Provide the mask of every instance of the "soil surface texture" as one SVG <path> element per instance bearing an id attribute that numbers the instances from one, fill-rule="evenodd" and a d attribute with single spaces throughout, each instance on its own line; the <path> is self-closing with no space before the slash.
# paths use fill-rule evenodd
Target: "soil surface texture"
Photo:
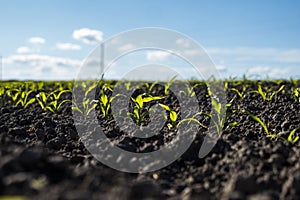
<path id="1" fill-rule="evenodd" d="M 139 174 L 120 172 L 105 165 L 95 159 L 85 147 L 76 129 L 70 102 L 63 104 L 57 112 L 44 111 L 37 102 L 27 107 L 3 104 L 0 109 L 0 196 L 21 196 L 27 199 L 39 200 L 43 199 L 52 200 L 134 200 L 167 199 L 171 200 L 228 199 L 266 200 L 277 199 L 300 199 L 300 141 L 293 143 L 287 141 L 291 131 L 295 130 L 292 140 L 299 134 L 300 118 L 300 103 L 296 101 L 295 95 L 292 91 L 294 85 L 290 82 L 260 82 L 269 98 L 273 91 L 273 97 L 266 100 L 258 91 L 259 82 L 232 82 L 227 83 L 227 111 L 228 117 L 224 125 L 222 135 L 210 153 L 203 158 L 197 158 L 206 131 L 205 127 L 200 127 L 195 139 L 187 151 L 174 162 L 168 166 L 157 171 Z M 121 131 L 111 115 L 106 117 L 96 108 L 98 114 L 99 128 L 103 129 L 107 137 L 117 145 L 127 151 L 142 153 L 154 151 L 164 144 L 171 140 L 177 129 L 170 127 L 170 119 L 161 130 L 161 134 L 148 138 L 132 138 Z M 194 88 L 201 112 L 211 112 L 211 102 L 207 95 L 207 87 L 201 84 Z M 174 110 L 179 112 L 180 106 L 175 96 L 171 93 L 167 97 L 157 102 L 169 105 Z M 208 115 L 203 115 L 197 119 L 207 126 L 210 121 Z M 258 121 L 253 119 L 249 113 L 261 119 L 268 129 L 269 135 Z M 152 94 L 164 96 L 163 89 L 157 86 Z M 72 94 L 64 94 L 63 99 L 72 99 Z M 128 111 L 133 110 L 134 102 L 128 104 Z M 138 91 L 131 96 L 135 99 L 142 91 Z M 146 125 L 149 121 L 149 115 L 142 124 Z M 89 127 L 86 131 L 94 130 L 98 127 Z M 152 107 L 149 103 L 144 106 Z M 284 84 L 284 90 L 280 89 Z M 247 87 L 242 90 L 246 83 Z"/>

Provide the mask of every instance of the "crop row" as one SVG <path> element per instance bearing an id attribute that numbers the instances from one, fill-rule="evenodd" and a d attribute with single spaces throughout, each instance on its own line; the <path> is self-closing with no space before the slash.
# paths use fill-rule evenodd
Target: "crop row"
<path id="1" fill-rule="evenodd" d="M 254 114 L 251 110 L 241 109 L 234 105 L 254 94 L 258 95 L 263 102 L 272 102 L 275 97 L 279 95 L 292 95 L 294 103 L 299 103 L 300 97 L 299 81 L 294 80 L 286 81 L 282 80 L 270 81 L 228 80 L 224 81 L 224 89 L 227 95 L 227 103 L 225 107 L 215 98 L 213 98 L 211 92 L 204 82 L 195 81 L 191 81 L 190 84 L 184 83 L 184 89 L 180 90 L 180 95 L 191 97 L 198 97 L 204 88 L 204 98 L 209 99 L 211 107 L 210 111 L 199 110 L 194 116 L 185 119 L 181 119 L 180 114 L 180 105 L 173 105 L 168 103 L 173 94 L 170 88 L 175 82 L 174 78 L 163 84 L 157 82 L 145 83 L 137 89 L 135 87 L 135 82 L 123 82 L 124 88 L 129 91 L 133 89 L 139 91 L 134 93 L 130 96 L 126 96 L 129 100 L 129 108 L 127 113 L 137 125 L 142 125 L 149 119 L 149 115 L 152 109 L 151 105 L 158 104 L 164 111 L 164 116 L 167 121 L 167 125 L 169 129 L 176 129 L 185 122 L 190 123 L 196 123 L 206 129 L 208 124 L 202 122 L 201 117 L 207 117 L 213 120 L 213 124 L 217 127 L 218 133 L 221 133 L 222 129 L 231 128 L 238 125 L 238 122 L 229 120 L 232 115 L 246 115 L 261 126 L 268 138 L 273 138 L 282 140 L 287 143 L 294 143 L 298 142 L 299 138 L 296 133 L 300 127 L 296 127 L 289 132 L 288 137 L 283 137 L 276 133 L 272 133 L 262 118 L 259 117 L 259 113 Z M 120 94 L 113 94 L 113 90 L 116 85 L 116 81 L 83 81 L 79 82 L 67 81 L 58 82 L 12 81 L 3 81 L 0 86 L 0 103 L 1 107 L 8 106 L 19 106 L 24 108 L 28 108 L 35 105 L 48 112 L 58 112 L 62 107 L 71 105 L 72 110 L 86 116 L 94 109 L 105 118 L 112 118 L 111 103 L 120 96 L 125 96 Z M 73 96 L 71 91 L 75 88 L 82 92 L 80 97 Z M 221 117 L 212 118 L 212 112 L 214 112 Z M 94 97 L 90 99 L 91 93 L 96 91 L 96 93 L 91 95 Z"/>

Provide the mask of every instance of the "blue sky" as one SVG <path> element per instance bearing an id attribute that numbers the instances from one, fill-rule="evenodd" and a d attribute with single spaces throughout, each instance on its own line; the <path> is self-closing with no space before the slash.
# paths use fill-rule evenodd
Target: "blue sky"
<path id="1" fill-rule="evenodd" d="M 213 60 L 223 77 L 248 75 L 250 77 L 259 77 L 288 78 L 292 76 L 300 78 L 300 1 L 213 1 L 181 1 L 163 0 L 140 1 L 136 0 L 102 1 L 70 1 L 56 0 L 43 2 L 30 0 L 25 1 L 5 0 L 1 2 L 0 23 L 0 55 L 2 59 L 2 79 L 74 79 L 82 61 L 97 46 L 96 42 L 84 40 L 86 37 L 99 42 L 119 33 L 130 29 L 146 27 L 161 27 L 176 30 L 191 37 L 204 47 Z M 77 30 L 77 36 L 73 35 Z"/>

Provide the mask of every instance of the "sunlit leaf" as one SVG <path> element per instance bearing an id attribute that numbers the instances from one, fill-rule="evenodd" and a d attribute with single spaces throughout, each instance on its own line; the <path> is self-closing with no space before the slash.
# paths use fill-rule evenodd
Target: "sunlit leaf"
<path id="1" fill-rule="evenodd" d="M 170 108 L 170 107 L 164 104 L 159 104 L 162 108 L 168 111 L 172 110 Z"/>
<path id="2" fill-rule="evenodd" d="M 25 108 L 34 103 L 36 99 L 34 98 L 30 99 L 24 106 Z"/>
<path id="3" fill-rule="evenodd" d="M 175 122 L 177 119 L 177 113 L 174 111 L 170 111 L 170 118 L 172 122 Z"/>
<path id="4" fill-rule="evenodd" d="M 215 111 L 220 115 L 221 113 L 221 108 L 222 106 L 220 102 L 219 102 L 214 98 L 212 98 L 212 105 Z"/>
<path id="5" fill-rule="evenodd" d="M 142 95 L 138 95 L 136 99 L 136 102 L 139 108 L 141 109 L 143 106 L 143 100 Z"/>
<path id="6" fill-rule="evenodd" d="M 258 117 L 254 115 L 249 112 L 246 113 L 252 118 L 252 119 L 256 121 L 262 126 L 264 130 L 267 134 L 268 136 L 269 134 L 269 132 L 267 127 L 263 121 Z"/>

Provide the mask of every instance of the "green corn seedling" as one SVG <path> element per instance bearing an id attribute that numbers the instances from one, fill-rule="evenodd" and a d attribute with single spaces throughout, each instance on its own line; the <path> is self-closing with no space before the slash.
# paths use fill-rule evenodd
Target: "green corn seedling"
<path id="1" fill-rule="evenodd" d="M 13 89 L 9 91 L 8 94 L 12 99 L 16 106 L 20 105 L 25 108 L 34 103 L 35 102 L 35 98 L 29 98 L 29 95 L 34 92 L 33 90 L 29 91 L 22 91 L 22 89 Z"/>
<path id="2" fill-rule="evenodd" d="M 129 81 L 125 83 L 125 87 L 127 91 L 129 91 L 131 87 L 131 82 Z"/>
<path id="3" fill-rule="evenodd" d="M 239 90 L 235 88 L 231 88 L 232 91 L 236 92 L 239 97 L 239 98 L 243 98 L 247 89 L 248 85 L 243 85 L 243 87 L 241 91 L 239 91 Z"/>
<path id="4" fill-rule="evenodd" d="M 270 135 L 269 131 L 265 123 L 257 116 L 252 114 L 253 113 L 247 112 L 245 113 L 247 114 L 255 121 L 259 123 L 267 135 L 267 136 Z"/>
<path id="5" fill-rule="evenodd" d="M 254 115 L 251 113 L 246 111 L 245 113 L 249 115 L 253 120 L 259 123 L 265 132 L 268 138 L 278 138 L 287 143 L 291 143 L 294 144 L 299 140 L 299 136 L 294 136 L 296 131 L 300 128 L 296 128 L 292 130 L 289 134 L 288 138 L 287 139 L 276 134 L 273 134 L 269 132 L 268 128 L 264 122 L 258 116 Z"/>
<path id="6" fill-rule="evenodd" d="M 299 140 L 299 136 L 294 136 L 296 131 L 300 128 L 296 128 L 292 130 L 289 135 L 287 139 L 287 141 L 293 144 L 294 144 Z"/>
<path id="7" fill-rule="evenodd" d="M 202 84 L 196 84 L 191 87 L 189 83 L 187 83 L 185 84 L 186 88 L 186 91 L 179 91 L 185 95 L 192 97 L 196 95 L 195 91 L 193 90 L 200 85 Z"/>
<path id="8" fill-rule="evenodd" d="M 89 99 L 85 99 L 87 100 L 82 101 L 81 106 L 77 105 L 73 100 L 72 104 L 73 102 L 72 109 L 74 111 L 76 111 L 82 114 L 83 115 L 89 115 L 92 110 L 96 108 L 97 104 L 97 101 L 92 101 Z M 82 110 L 81 108 L 82 107 Z"/>
<path id="9" fill-rule="evenodd" d="M 113 100 L 115 98 L 121 95 L 118 94 L 113 97 L 110 97 L 106 94 L 103 92 L 102 92 L 100 97 L 98 101 L 97 102 L 99 106 L 101 113 L 105 116 L 103 117 L 107 117 L 109 115 L 109 111 L 111 107 L 111 103 Z"/>
<path id="10" fill-rule="evenodd" d="M 171 122 L 171 124 L 168 124 L 168 126 L 171 130 L 171 128 L 175 129 L 179 127 L 183 122 L 188 122 L 188 124 L 192 122 L 194 122 L 203 127 L 207 129 L 207 126 L 203 125 L 200 121 L 196 119 L 196 115 L 192 117 L 183 119 L 179 121 L 178 120 L 178 114 L 168 106 L 164 104 L 159 104 L 161 107 L 169 113 L 169 118 Z M 167 119 L 167 116 L 164 117 Z"/>
<path id="11" fill-rule="evenodd" d="M 178 127 L 178 123 L 177 122 L 178 116 L 176 112 L 177 111 L 171 110 L 171 108 L 170 107 L 164 104 L 159 104 L 162 108 L 169 112 L 169 116 L 171 123 L 172 124 L 168 127 L 172 128 L 176 128 Z M 166 115 L 165 118 L 167 118 Z"/>
<path id="12" fill-rule="evenodd" d="M 169 90 L 171 86 L 175 80 L 177 76 L 175 76 L 169 80 L 165 85 L 164 90 L 165 95 L 168 95 L 170 91 L 171 90 Z"/>
<path id="13" fill-rule="evenodd" d="M 0 96 L 1 102 L 0 106 L 3 106 L 5 103 L 5 97 L 6 91 L 5 87 L 2 87 L 1 85 L 0 90 Z"/>
<path id="14" fill-rule="evenodd" d="M 36 99 L 42 109 L 46 111 L 50 111 L 53 113 L 57 112 L 64 103 L 71 102 L 70 100 L 64 100 L 60 101 L 61 95 L 68 92 L 72 92 L 69 90 L 56 90 L 56 91 L 49 93 L 51 94 L 46 94 L 45 92 L 41 92 L 37 95 L 35 99 Z"/>
<path id="15" fill-rule="evenodd" d="M 149 111 L 144 112 L 143 109 L 144 104 L 149 102 L 154 101 L 160 100 L 166 97 L 156 96 L 151 96 L 143 97 L 143 94 L 141 94 L 134 98 L 131 97 L 132 102 L 133 100 L 134 106 L 133 113 L 129 112 L 128 115 L 135 121 L 137 125 L 141 125 L 142 121 L 144 121 L 145 117 L 150 113 L 148 112 L 152 110 L 150 108 Z"/>
<path id="16" fill-rule="evenodd" d="M 145 85 L 146 89 L 145 93 L 146 92 L 150 94 L 153 90 L 153 89 L 157 84 L 159 82 L 156 81 L 152 83 L 150 84 L 151 83 L 146 83 Z"/>
<path id="17" fill-rule="evenodd" d="M 259 82 L 257 91 L 252 91 L 258 93 L 259 93 L 265 101 L 271 101 L 274 96 L 275 95 L 280 92 L 284 89 L 285 85 L 283 85 L 276 91 L 270 92 L 270 90 L 266 91 L 263 90 L 261 83 L 260 84 Z"/>
<path id="18" fill-rule="evenodd" d="M 300 89 L 298 88 L 293 88 L 291 89 L 294 95 L 294 100 L 297 104 L 298 103 L 300 102 Z"/>

